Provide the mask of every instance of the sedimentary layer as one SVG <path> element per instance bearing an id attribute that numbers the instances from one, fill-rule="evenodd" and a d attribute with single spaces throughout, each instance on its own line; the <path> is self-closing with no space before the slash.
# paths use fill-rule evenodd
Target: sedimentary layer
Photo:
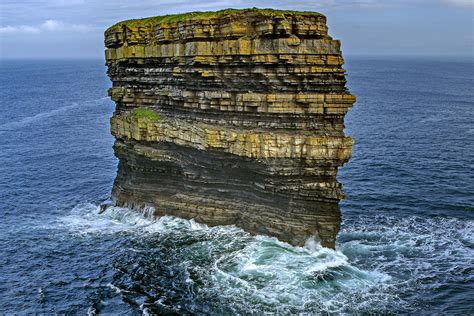
<path id="1" fill-rule="evenodd" d="M 211 225 L 236 225 L 252 233 L 271 235 L 295 245 L 302 245 L 310 236 L 316 236 L 324 246 L 333 247 L 340 224 L 339 200 L 344 197 L 336 178 L 337 168 L 350 159 L 353 140 L 343 134 L 343 117 L 356 100 L 345 88 L 346 82 L 339 42 L 328 35 L 325 17 L 319 13 L 250 9 L 193 13 L 119 22 L 105 32 L 107 71 L 114 85 L 108 92 L 117 105 L 111 121 L 111 130 L 116 139 L 114 148 L 120 164 L 112 195 L 117 205 L 141 209 L 152 209 L 155 216 L 168 215 L 179 216 Z"/>

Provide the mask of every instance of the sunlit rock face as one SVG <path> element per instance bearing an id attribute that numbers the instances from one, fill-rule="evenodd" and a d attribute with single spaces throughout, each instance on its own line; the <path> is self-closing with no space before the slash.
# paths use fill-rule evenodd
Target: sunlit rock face
<path id="1" fill-rule="evenodd" d="M 336 179 L 337 169 L 350 159 L 353 140 L 343 134 L 343 117 L 356 100 L 345 88 L 346 82 L 339 42 L 328 35 L 325 17 L 318 13 L 250 9 L 186 14 L 120 22 L 105 32 L 107 71 L 114 85 L 108 93 L 116 103 L 116 110 L 111 120 L 111 130 L 116 139 L 114 149 L 120 163 L 113 189 L 113 199 L 116 205 L 148 210 L 157 216 L 173 215 L 212 225 L 236 225 L 252 233 L 270 235 L 295 245 L 301 245 L 314 235 L 324 246 L 333 247 L 340 225 L 339 201 L 344 196 Z"/>

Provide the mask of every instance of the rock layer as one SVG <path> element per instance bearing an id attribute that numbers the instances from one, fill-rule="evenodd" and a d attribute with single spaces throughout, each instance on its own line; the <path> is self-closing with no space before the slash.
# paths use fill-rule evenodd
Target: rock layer
<path id="1" fill-rule="evenodd" d="M 339 40 L 333 40 L 327 33 L 326 18 L 319 13 L 250 9 L 194 13 L 120 22 L 105 32 L 107 71 L 114 85 L 108 92 L 117 105 L 111 121 L 111 130 L 116 139 L 114 149 L 119 161 L 118 173 L 113 188 L 113 200 L 117 205 L 150 210 L 155 216 L 172 215 L 195 220 L 210 225 L 235 225 L 255 234 L 267 234 L 296 245 L 302 245 L 310 236 L 317 236 L 324 247 L 333 247 L 340 224 L 339 200 L 343 197 L 340 184 L 336 181 L 337 168 L 350 159 L 353 140 L 343 134 L 343 117 L 356 99 L 347 91 Z"/>

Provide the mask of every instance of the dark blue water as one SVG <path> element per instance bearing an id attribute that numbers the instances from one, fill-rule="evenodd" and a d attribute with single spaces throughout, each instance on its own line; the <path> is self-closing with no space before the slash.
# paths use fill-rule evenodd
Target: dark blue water
<path id="1" fill-rule="evenodd" d="M 109 196 L 117 165 L 111 149 L 113 139 L 109 134 L 109 119 L 115 105 L 106 97 L 109 84 L 102 61 L 1 61 L 0 67 L 0 313 L 120 313 L 124 314 L 161 313 L 247 314 L 254 312 L 296 313 L 301 312 L 467 314 L 474 311 L 474 71 L 472 62 L 413 60 L 382 60 L 350 59 L 347 65 L 350 89 L 359 99 L 346 118 L 347 133 L 356 139 L 353 158 L 340 172 L 339 180 L 344 183 L 347 199 L 342 204 L 344 221 L 335 252 L 310 243 L 304 248 L 296 248 L 263 236 L 253 237 L 234 227 L 209 227 L 170 217 L 153 220 L 125 209 L 112 209 L 99 216 L 97 205 Z"/>

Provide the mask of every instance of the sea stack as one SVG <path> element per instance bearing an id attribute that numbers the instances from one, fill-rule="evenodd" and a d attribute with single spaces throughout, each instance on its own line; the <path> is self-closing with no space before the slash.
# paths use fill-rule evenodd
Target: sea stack
<path id="1" fill-rule="evenodd" d="M 329 37 L 325 16 L 319 13 L 261 9 L 227 10 L 213 12 L 199 12 L 123 21 L 105 31 L 106 61 L 113 85 L 108 93 L 117 105 L 111 121 L 111 132 L 116 139 L 114 150 L 119 162 L 117 175 L 112 192 L 113 202 L 119 206 L 125 206 L 157 216 L 172 215 L 211 225 L 235 225 L 253 234 L 266 234 L 295 245 L 303 245 L 308 238 L 315 236 L 323 246 L 334 248 L 341 218 L 339 202 L 343 197 L 340 183 L 336 181 L 337 169 L 351 158 L 352 139 L 344 135 L 344 116 L 356 99 L 347 90 L 339 41 Z"/>

